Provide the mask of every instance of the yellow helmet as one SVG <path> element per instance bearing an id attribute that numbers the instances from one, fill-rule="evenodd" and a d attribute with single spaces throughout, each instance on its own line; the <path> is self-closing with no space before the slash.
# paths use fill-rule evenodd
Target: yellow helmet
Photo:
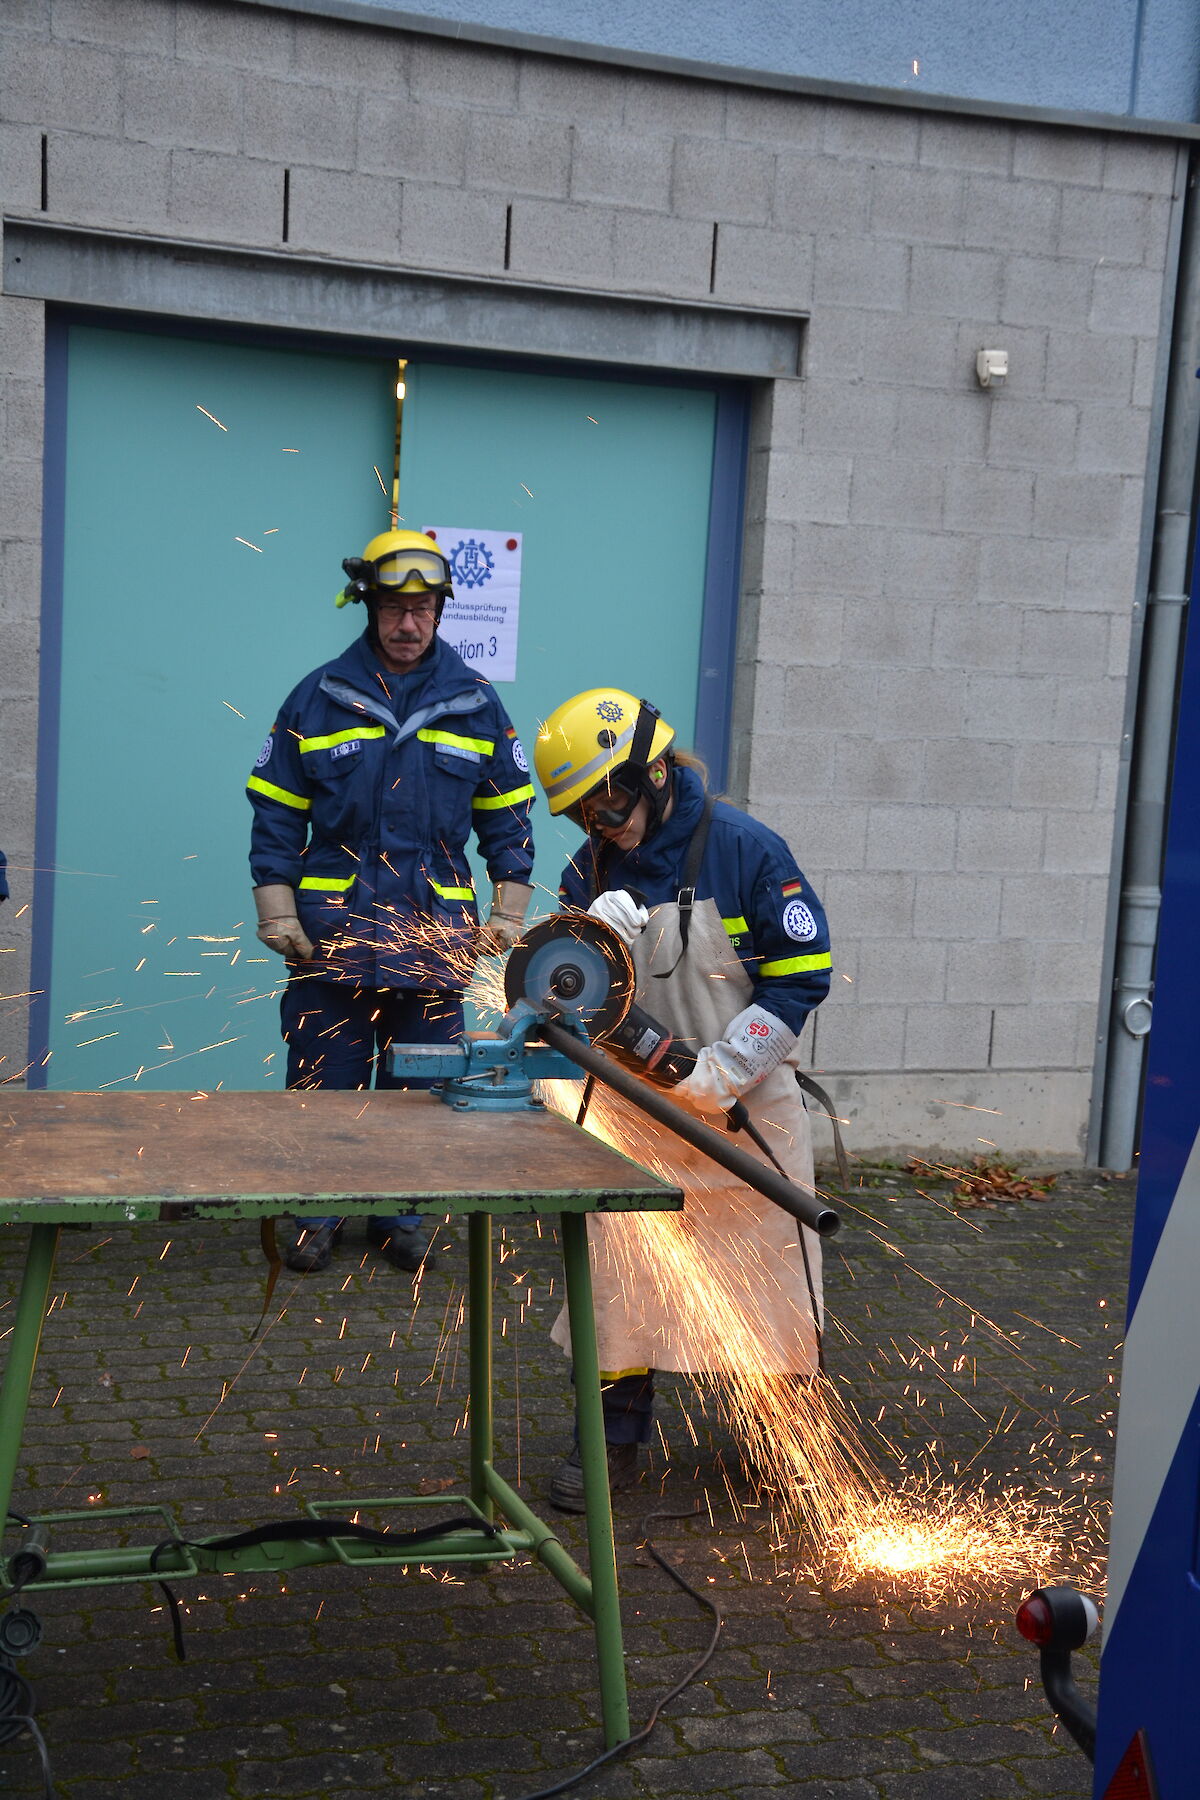
<path id="1" fill-rule="evenodd" d="M 337 598 L 337 607 L 364 600 L 381 591 L 433 591 L 443 599 L 451 593 L 451 576 L 447 560 L 434 539 L 416 531 L 393 529 L 376 536 L 366 546 L 361 557 L 345 558 L 342 566 L 350 581 Z"/>
<path id="2" fill-rule="evenodd" d="M 534 746 L 535 768 L 553 815 L 567 813 L 583 826 L 579 803 L 597 790 L 620 789 L 635 799 L 648 788 L 646 768 L 667 751 L 676 736 L 673 728 L 663 720 L 654 707 L 621 689 L 597 688 L 578 695 L 556 708 L 542 725 Z"/>

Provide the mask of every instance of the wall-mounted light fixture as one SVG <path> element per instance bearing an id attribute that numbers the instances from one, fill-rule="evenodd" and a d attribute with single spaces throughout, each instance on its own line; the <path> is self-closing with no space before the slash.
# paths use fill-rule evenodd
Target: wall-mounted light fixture
<path id="1" fill-rule="evenodd" d="M 983 388 L 1002 385 L 1008 375 L 1008 351 L 1000 349 L 979 349 L 976 359 L 976 372 L 979 383 Z"/>

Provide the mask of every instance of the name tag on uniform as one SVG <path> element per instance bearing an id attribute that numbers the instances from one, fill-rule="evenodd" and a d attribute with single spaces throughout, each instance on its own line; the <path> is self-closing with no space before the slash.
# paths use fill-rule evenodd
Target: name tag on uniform
<path id="1" fill-rule="evenodd" d="M 356 752 L 360 751 L 362 747 L 361 740 L 354 740 L 346 743 L 334 745 L 330 751 L 331 760 L 337 759 Z"/>

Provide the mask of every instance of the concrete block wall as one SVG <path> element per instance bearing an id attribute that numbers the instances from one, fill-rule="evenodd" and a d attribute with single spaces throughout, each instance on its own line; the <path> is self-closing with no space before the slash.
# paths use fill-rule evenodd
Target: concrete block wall
<path id="1" fill-rule="evenodd" d="M 1066 1156 L 1082 1145 L 1099 983 L 1114 799 L 1175 161 L 1169 140 L 823 100 L 549 57 L 216 0 L 16 0 L 0 12 L 0 174 L 7 213 L 365 262 L 800 311 L 810 316 L 803 373 L 757 392 L 754 404 L 732 773 L 735 794 L 788 837 L 831 911 L 838 973 L 809 1045 L 814 1066 L 834 1075 L 859 1148 L 974 1144 L 974 1106 L 992 1107 L 991 1140 Z M 0 804 L 13 863 L 31 862 L 42 327 L 37 304 L 0 296 L 0 350 L 7 408 L 0 522 L 6 584 L 0 706 Z M 28 987 L 26 913 L 0 966 L 5 994 Z M 1007 348 L 1011 376 L 987 393 L 974 380 L 976 350 Z M 23 1036 L 9 1001 L 3 1070 L 19 1065 Z"/>

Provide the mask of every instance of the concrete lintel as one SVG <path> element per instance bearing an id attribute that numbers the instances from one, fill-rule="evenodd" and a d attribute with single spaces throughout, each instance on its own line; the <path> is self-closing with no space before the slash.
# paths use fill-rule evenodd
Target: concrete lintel
<path id="1" fill-rule="evenodd" d="M 899 1161 L 913 1153 L 926 1157 L 946 1156 L 957 1162 L 975 1155 L 1006 1156 L 1063 1166 L 1082 1163 L 1091 1071 L 1061 1070 L 989 1070 L 954 1072 L 911 1072 L 813 1073 L 830 1094 L 851 1159 Z M 814 1145 L 819 1161 L 832 1162 L 832 1136 L 820 1112 L 812 1113 Z"/>
<path id="2" fill-rule="evenodd" d="M 802 314 L 677 302 L 533 284 L 439 274 L 61 225 L 17 216 L 6 218 L 4 230 L 4 291 L 11 295 L 103 309 L 386 341 L 408 349 L 425 347 L 589 361 L 702 375 L 765 378 L 794 376 L 799 372 L 804 318 Z"/>

